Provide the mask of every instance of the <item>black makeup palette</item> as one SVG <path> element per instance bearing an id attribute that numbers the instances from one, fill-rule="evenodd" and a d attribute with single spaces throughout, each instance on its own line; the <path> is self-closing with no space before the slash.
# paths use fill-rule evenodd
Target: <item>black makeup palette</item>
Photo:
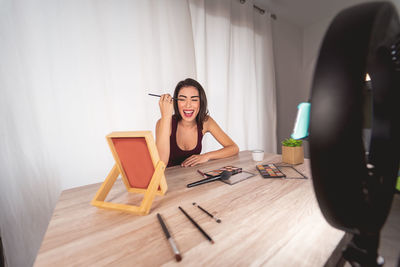
<path id="1" fill-rule="evenodd" d="M 267 164 L 263 165 L 259 164 L 261 165 L 256 165 L 257 170 L 259 171 L 263 178 L 279 178 L 286 177 L 286 175 L 281 172 L 274 164 Z"/>

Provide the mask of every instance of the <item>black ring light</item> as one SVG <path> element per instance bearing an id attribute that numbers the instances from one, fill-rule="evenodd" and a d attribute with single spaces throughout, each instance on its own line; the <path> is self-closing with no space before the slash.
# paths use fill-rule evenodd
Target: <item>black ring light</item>
<path id="1" fill-rule="evenodd" d="M 400 26 L 395 7 L 390 2 L 373 2 L 355 6 L 344 10 L 335 17 L 324 37 L 314 75 L 311 100 L 310 134 L 309 139 L 312 176 L 315 193 L 323 215 L 331 225 L 354 235 L 353 244 L 366 253 L 355 256 L 354 249 L 348 260 L 369 266 L 372 261 L 376 263 L 379 233 L 388 215 L 393 197 L 399 164 L 400 141 Z M 371 76 L 373 102 L 372 127 L 369 155 L 366 156 L 362 138 L 363 118 L 363 92 L 366 72 Z"/>

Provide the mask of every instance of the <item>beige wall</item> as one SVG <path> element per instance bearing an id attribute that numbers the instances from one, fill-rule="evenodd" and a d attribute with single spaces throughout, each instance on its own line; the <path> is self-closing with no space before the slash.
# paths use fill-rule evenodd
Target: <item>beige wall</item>
<path id="1" fill-rule="evenodd" d="M 281 153 L 281 147 L 280 142 L 289 137 L 292 132 L 297 112 L 297 106 L 300 102 L 307 101 L 308 97 L 304 88 L 303 82 L 302 65 L 302 32 L 301 28 L 281 18 L 273 22 L 274 51 L 275 59 L 277 98 L 277 135 L 278 145 L 277 149 L 278 153 Z"/>
<path id="2" fill-rule="evenodd" d="M 307 101 L 311 92 L 312 81 L 315 65 L 318 57 L 319 49 L 325 33 L 331 22 L 338 11 L 332 11 L 332 15 L 314 24 L 303 27 L 296 25 L 282 18 L 278 18 L 273 25 L 274 50 L 275 58 L 276 81 L 277 93 L 277 135 L 278 143 L 277 152 L 281 153 L 280 141 L 290 136 L 292 132 L 297 112 L 297 106 L 300 102 Z M 400 14 L 400 0 L 393 0 L 392 2 Z M 305 140 L 305 156 L 309 157 L 308 148 L 308 144 Z M 367 2 L 368 1 L 352 0 L 353 3 Z M 336 7 L 339 11 L 344 8 Z M 310 16 L 312 16 L 312 9 L 310 9 Z M 346 7 L 352 4 L 346 3 Z"/>

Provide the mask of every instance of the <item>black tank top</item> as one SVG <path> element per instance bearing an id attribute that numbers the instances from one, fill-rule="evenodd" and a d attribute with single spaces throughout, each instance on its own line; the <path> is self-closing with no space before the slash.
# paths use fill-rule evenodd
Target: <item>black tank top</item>
<path id="1" fill-rule="evenodd" d="M 192 155 L 196 154 L 200 154 L 202 149 L 202 140 L 203 136 L 202 131 L 203 127 L 199 123 L 197 124 L 198 140 L 196 147 L 192 150 L 184 150 L 180 149 L 178 145 L 177 146 L 176 135 L 178 122 L 176 116 L 174 116 L 176 115 L 172 116 L 172 126 L 170 140 L 170 152 L 169 161 L 167 167 L 175 166 L 176 165 L 180 165 L 184 160 Z"/>

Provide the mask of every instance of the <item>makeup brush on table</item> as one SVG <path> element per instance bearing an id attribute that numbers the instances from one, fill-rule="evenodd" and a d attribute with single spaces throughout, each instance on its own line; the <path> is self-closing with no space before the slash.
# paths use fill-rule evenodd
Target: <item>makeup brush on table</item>
<path id="1" fill-rule="evenodd" d="M 223 171 L 220 175 L 213 177 L 206 178 L 193 183 L 187 184 L 188 189 L 189 188 L 192 187 L 206 183 L 218 180 L 228 180 L 231 176 L 232 175 L 231 172 L 227 171 Z"/>
<path id="2" fill-rule="evenodd" d="M 205 213 L 212 218 L 218 223 L 221 223 L 221 220 L 217 218 L 206 210 L 196 203 L 194 202 L 192 203 L 195 207 L 196 206 Z"/>
<path id="3" fill-rule="evenodd" d="M 215 243 L 213 239 L 204 231 L 201 227 L 183 208 L 179 206 L 178 208 L 182 211 L 182 212 L 189 220 L 203 235 L 213 244 Z"/>
<path id="4" fill-rule="evenodd" d="M 164 233 L 167 239 L 170 244 L 175 256 L 176 260 L 178 262 L 182 260 L 182 257 L 179 250 L 178 249 L 175 243 L 173 238 L 172 238 L 164 221 L 159 213 L 157 213 L 157 217 Z"/>

